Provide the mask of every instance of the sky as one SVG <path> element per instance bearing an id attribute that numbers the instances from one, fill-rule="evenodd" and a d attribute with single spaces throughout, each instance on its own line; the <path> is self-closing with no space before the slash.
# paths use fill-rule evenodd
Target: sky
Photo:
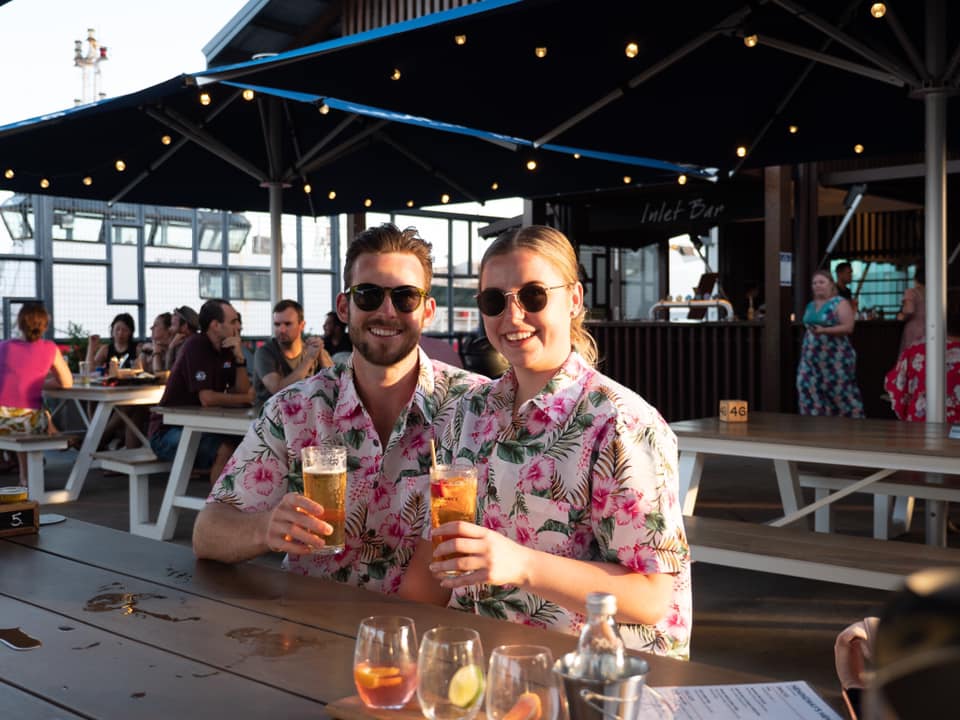
<path id="1" fill-rule="evenodd" d="M 13 0 L 0 7 L 0 125 L 71 107 L 82 92 L 81 70 L 73 64 L 75 40 L 86 40 L 88 28 L 93 28 L 100 45 L 108 48 L 108 60 L 101 63 L 101 90 L 111 97 L 135 91 L 168 79 L 182 72 L 193 72 L 206 68 L 202 48 L 246 4 L 247 0 L 165 0 L 161 4 L 139 0 Z"/>

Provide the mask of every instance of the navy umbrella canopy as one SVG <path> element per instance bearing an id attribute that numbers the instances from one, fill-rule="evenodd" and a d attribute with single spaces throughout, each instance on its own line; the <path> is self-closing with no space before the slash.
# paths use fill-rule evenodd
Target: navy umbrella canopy
<path id="1" fill-rule="evenodd" d="M 923 107 L 907 95 L 926 84 L 920 50 L 911 55 L 897 37 L 913 37 L 913 47 L 923 47 L 924 2 L 891 3 L 885 19 L 870 15 L 871 2 L 827 0 L 786 1 L 686 0 L 658 3 L 612 0 L 586 4 L 577 0 L 488 0 L 477 4 L 367 34 L 367 40 L 354 38 L 349 46 L 327 43 L 286 53 L 274 59 L 209 70 L 211 77 L 245 77 L 246 81 L 344 98 L 529 138 L 732 169 L 739 166 L 852 157 L 862 152 L 876 157 L 923 148 Z M 946 47 L 954 48 L 960 35 L 955 24 L 946 26 Z M 740 146 L 747 148 L 746 159 L 736 155 Z"/>
<path id="2" fill-rule="evenodd" d="M 228 83 L 213 83 L 198 87 L 194 76 L 184 75 L 139 92 L 0 128 L 0 189 L 116 201 L 243 210 L 267 210 L 270 206 L 268 186 L 281 189 L 283 212 L 311 215 L 373 210 L 396 210 L 409 207 L 514 196 L 535 196 L 622 185 L 626 176 L 631 182 L 700 171 L 640 158 L 591 153 L 588 149 L 533 147 L 531 142 L 329 98 Z"/>

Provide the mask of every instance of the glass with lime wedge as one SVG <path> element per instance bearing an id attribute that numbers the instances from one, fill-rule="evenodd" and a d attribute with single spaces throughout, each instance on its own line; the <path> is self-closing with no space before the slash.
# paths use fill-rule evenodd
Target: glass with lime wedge
<path id="1" fill-rule="evenodd" d="M 467 628 L 439 627 L 430 630 L 423 636 L 419 652 L 417 693 L 423 714 L 429 720 L 473 720 L 480 709 L 484 695 L 485 684 L 483 651 L 478 632 Z"/>

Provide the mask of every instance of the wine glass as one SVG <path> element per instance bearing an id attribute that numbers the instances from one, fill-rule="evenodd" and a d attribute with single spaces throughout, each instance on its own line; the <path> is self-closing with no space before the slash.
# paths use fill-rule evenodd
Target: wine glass
<path id="1" fill-rule="evenodd" d="M 354 680 L 360 698 L 367 707 L 378 709 L 398 709 L 403 707 L 413 695 L 417 684 L 417 642 L 414 622 L 411 618 L 396 616 L 372 616 L 361 621 L 355 645 L 354 662 Z"/>
<path id="2" fill-rule="evenodd" d="M 487 720 L 557 720 L 560 716 L 561 700 L 558 682 L 552 669 L 553 659 L 550 651 L 547 647 L 532 645 L 503 645 L 495 648 L 491 653 L 487 678 L 486 707 Z"/>
<path id="3" fill-rule="evenodd" d="M 480 708 L 485 688 L 483 649 L 478 633 L 472 629 L 451 627 L 439 627 L 430 630 L 423 636 L 419 654 L 417 693 L 423 715 L 430 720 L 473 720 Z"/>

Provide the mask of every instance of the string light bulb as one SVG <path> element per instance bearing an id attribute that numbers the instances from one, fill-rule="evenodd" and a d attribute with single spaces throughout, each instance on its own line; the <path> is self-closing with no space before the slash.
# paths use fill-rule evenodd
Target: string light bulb
<path id="1" fill-rule="evenodd" d="M 788 130 L 790 134 L 797 134 L 799 129 L 797 125 L 792 124 L 788 126 Z"/>
<path id="2" fill-rule="evenodd" d="M 630 184 L 632 181 L 632 177 L 628 175 L 627 175 L 623 177 L 623 180 L 624 184 Z"/>
<path id="3" fill-rule="evenodd" d="M 210 106 L 212 99 L 208 92 L 202 92 L 199 97 L 199 101 L 201 105 L 206 106 Z"/>
<path id="4" fill-rule="evenodd" d="M 118 159 L 115 163 L 115 168 L 118 172 L 122 172 L 126 170 L 126 163 L 122 159 Z"/>
<path id="5" fill-rule="evenodd" d="M 329 200 L 333 200 L 337 198 L 337 194 L 335 190 L 330 190 L 327 196 Z"/>
<path id="6" fill-rule="evenodd" d="M 857 154 L 861 154 L 863 153 L 865 148 L 862 144 L 858 143 L 853 148 L 855 153 Z"/>
<path id="7" fill-rule="evenodd" d="M 9 180 L 14 178 L 15 174 L 14 170 L 11 168 L 7 168 L 4 173 L 4 177 Z"/>
<path id="8" fill-rule="evenodd" d="M 82 184 L 87 187 L 91 186 L 93 182 L 93 180 L 91 176 L 85 176 L 82 180 Z"/>
<path id="9" fill-rule="evenodd" d="M 461 46 L 465 45 L 467 41 L 467 36 L 464 34 L 458 34 L 454 36 L 455 45 Z"/>
<path id="10" fill-rule="evenodd" d="M 678 176 L 677 181 L 679 185 L 683 185 L 687 184 L 688 179 L 686 175 L 682 174 Z"/>
<path id="11" fill-rule="evenodd" d="M 626 57 L 632 59 L 636 57 L 639 53 L 639 45 L 635 42 L 629 42 L 625 47 L 625 53 Z"/>
<path id="12" fill-rule="evenodd" d="M 746 47 L 752 48 L 758 45 L 759 39 L 757 34 L 744 35 L 743 42 Z"/>
<path id="13" fill-rule="evenodd" d="M 578 152 L 577 152 L 573 154 L 573 158 L 578 160 L 579 159 L 581 158 L 581 154 Z"/>
<path id="14" fill-rule="evenodd" d="M 318 108 L 319 113 L 323 115 L 327 115 L 330 111 L 329 105 L 324 101 L 322 101 Z"/>
<path id="15" fill-rule="evenodd" d="M 390 77 L 390 79 L 396 81 L 400 79 L 402 75 L 400 69 L 398 68 L 394 68 L 392 73 Z"/>
<path id="16" fill-rule="evenodd" d="M 248 102 L 253 100 L 255 95 L 254 90 L 247 88 L 242 91 L 242 98 Z"/>
<path id="17" fill-rule="evenodd" d="M 886 13 L 887 9 L 885 3 L 878 2 L 872 4 L 870 10 L 871 15 L 876 19 L 880 19 L 884 17 Z"/>
<path id="18" fill-rule="evenodd" d="M 532 160 L 528 160 L 526 164 L 526 168 L 531 171 L 535 170 L 537 167 L 537 163 L 535 160 L 531 159 Z"/>
<path id="19" fill-rule="evenodd" d="M 312 190 L 312 186 L 308 183 L 304 183 L 303 190 L 305 194 L 311 194 Z"/>
<path id="20" fill-rule="evenodd" d="M 160 140 L 162 145 L 168 146 L 172 143 L 172 139 L 170 135 L 163 135 Z"/>
<path id="21" fill-rule="evenodd" d="M 499 183 L 495 181 L 491 184 L 491 190 L 493 190 L 495 191 L 499 189 Z"/>
<path id="22" fill-rule="evenodd" d="M 740 158 L 744 158 L 747 154 L 747 148 L 744 146 L 738 146 L 736 149 L 736 156 Z"/>
<path id="23" fill-rule="evenodd" d="M 409 208 L 413 208 L 414 206 L 414 202 L 413 200 L 409 200 L 406 202 L 406 206 Z"/>
<path id="24" fill-rule="evenodd" d="M 46 178 L 42 178 L 40 181 L 40 186 L 42 189 L 46 189 L 50 187 L 50 181 Z"/>
<path id="25" fill-rule="evenodd" d="M 547 54 L 547 48 L 544 46 L 537 46 L 535 49 L 535 57 L 543 59 Z"/>
<path id="26" fill-rule="evenodd" d="M 367 198 L 363 201 L 363 205 L 368 208 L 372 206 L 373 202 L 371 198 Z"/>
<path id="27" fill-rule="evenodd" d="M 446 204 L 450 202 L 450 195 L 446 193 L 443 193 L 440 198 L 442 204 Z"/>

